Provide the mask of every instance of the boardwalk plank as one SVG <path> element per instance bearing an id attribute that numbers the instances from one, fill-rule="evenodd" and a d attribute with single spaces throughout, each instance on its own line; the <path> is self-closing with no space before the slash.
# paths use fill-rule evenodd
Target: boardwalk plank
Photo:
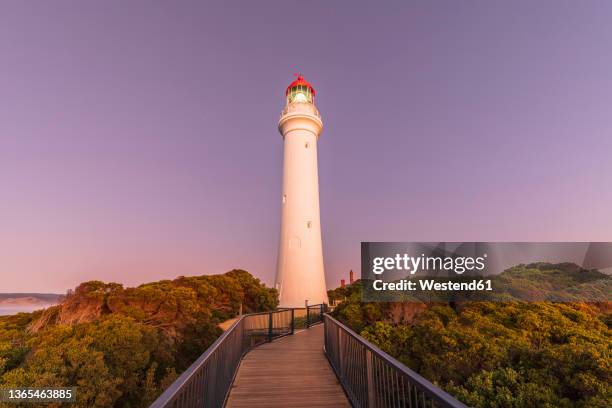
<path id="1" fill-rule="evenodd" d="M 260 346 L 248 353 L 242 361 L 229 396 L 227 407 L 234 408 L 248 407 L 253 408 L 264 407 L 268 408 L 281 407 L 299 408 L 306 407 L 351 407 L 323 352 L 323 326 L 319 325 L 284 338 Z"/>

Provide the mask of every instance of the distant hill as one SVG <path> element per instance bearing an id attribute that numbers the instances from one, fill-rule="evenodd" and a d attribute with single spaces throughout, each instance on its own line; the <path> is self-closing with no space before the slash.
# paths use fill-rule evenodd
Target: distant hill
<path id="1" fill-rule="evenodd" d="M 519 265 L 509 269 L 497 276 L 493 277 L 493 285 L 496 289 L 490 300 L 520 300 L 566 302 L 606 302 L 612 299 L 612 277 L 599 271 L 586 269 L 572 263 L 563 263 L 553 264 L 541 262 L 524 265 Z"/>
<path id="2" fill-rule="evenodd" d="M 45 303 L 57 303 L 63 295 L 50 293 L 0 293 L 0 303 L 6 300 L 24 298 L 33 298 Z"/>
<path id="3" fill-rule="evenodd" d="M 220 322 L 237 315 L 241 307 L 245 313 L 274 309 L 278 303 L 277 291 L 267 287 L 244 270 L 234 270 L 224 274 L 186 277 L 143 284 L 137 287 L 124 287 L 120 284 L 97 281 L 84 282 L 58 304 L 35 312 L 0 317 L 0 387 L 30 387 L 79 386 L 75 407 L 146 407 L 221 334 Z"/>

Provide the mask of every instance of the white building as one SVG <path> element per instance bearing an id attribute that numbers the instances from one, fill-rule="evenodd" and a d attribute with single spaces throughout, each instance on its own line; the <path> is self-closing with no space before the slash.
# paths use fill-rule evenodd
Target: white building
<path id="1" fill-rule="evenodd" d="M 279 291 L 280 307 L 304 307 L 306 302 L 310 305 L 328 302 L 325 280 L 322 247 L 320 220 L 317 155 L 317 142 L 323 127 L 321 117 L 315 105 L 315 90 L 301 75 L 286 89 L 286 105 L 281 114 L 278 126 L 284 145 L 281 228 L 276 279 L 276 287 Z"/>

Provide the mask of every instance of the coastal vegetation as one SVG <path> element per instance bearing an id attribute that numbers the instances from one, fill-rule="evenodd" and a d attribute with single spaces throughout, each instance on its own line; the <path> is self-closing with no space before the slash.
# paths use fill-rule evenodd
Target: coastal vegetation
<path id="1" fill-rule="evenodd" d="M 558 407 L 612 407 L 612 314 L 609 302 L 592 303 L 539 301 L 535 302 L 521 302 L 511 298 L 501 301 L 446 303 L 442 302 L 422 303 L 365 303 L 361 301 L 362 281 L 330 292 L 330 298 L 344 300 L 334 311 L 335 316 L 378 347 L 470 406 L 481 408 Z M 559 282 L 589 281 L 595 273 L 566 265 L 535 264 L 515 267 L 500 276 L 511 293 L 526 290 L 539 299 L 566 297 Z M 608 290 L 599 283 L 597 287 L 590 287 L 594 291 Z"/>
<path id="2" fill-rule="evenodd" d="M 125 288 L 120 284 L 95 281 L 82 283 L 59 304 L 43 311 L 0 317 L 0 387 L 78 387 L 76 407 L 146 407 L 221 334 L 219 323 L 237 315 L 241 307 L 245 313 L 275 309 L 278 303 L 276 290 L 268 288 L 246 271 L 234 270 L 221 275 L 186 277 L 144 284 L 134 288 Z"/>
<path id="3" fill-rule="evenodd" d="M 601 279 L 601 274 L 566 264 L 532 264 L 513 267 L 495 279 L 505 284 L 505 296 L 494 301 L 432 302 L 362 302 L 363 281 L 329 291 L 330 302 L 340 301 L 333 314 L 365 338 L 468 405 L 479 408 L 560 407 L 612 407 L 612 308 L 610 302 L 554 302 L 550 300 L 575 296 L 576 283 L 597 295 L 609 291 L 609 280 Z M 82 283 L 59 304 L 42 311 L 0 317 L 0 387 L 78 387 L 76 407 L 146 407 L 221 334 L 219 323 L 237 315 L 241 308 L 246 313 L 275 309 L 278 304 L 278 294 L 245 271 L 234 270 L 222 275 L 187 277 L 144 284 L 134 288 L 125 288 L 120 284 L 95 281 Z M 522 302 L 506 294 L 521 294 L 526 290 L 538 302 Z"/>

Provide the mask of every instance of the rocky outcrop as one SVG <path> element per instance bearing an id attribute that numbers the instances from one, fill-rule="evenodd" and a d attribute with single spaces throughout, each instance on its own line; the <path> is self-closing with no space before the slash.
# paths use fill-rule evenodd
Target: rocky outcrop
<path id="1" fill-rule="evenodd" d="M 52 324 L 72 325 L 94 321 L 100 317 L 107 311 L 106 302 L 107 295 L 111 290 L 121 288 L 121 285 L 113 284 L 105 284 L 101 282 L 88 282 L 82 284 L 71 294 L 67 296 L 59 305 L 46 309 L 38 320 L 34 321 L 28 330 L 32 332 L 37 332 Z"/>

